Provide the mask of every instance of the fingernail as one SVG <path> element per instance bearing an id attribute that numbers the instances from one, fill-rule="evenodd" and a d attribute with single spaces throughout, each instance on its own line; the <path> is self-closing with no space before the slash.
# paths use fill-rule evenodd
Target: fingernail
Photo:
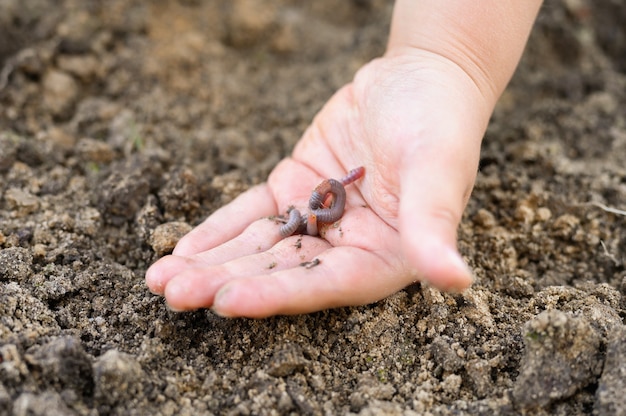
<path id="1" fill-rule="evenodd" d="M 224 317 L 230 317 L 230 315 L 224 311 L 232 301 L 233 297 L 233 291 L 231 287 L 225 286 L 218 291 L 215 296 L 213 304 L 212 309 L 217 315 Z"/>
<path id="2" fill-rule="evenodd" d="M 170 311 L 178 313 L 188 311 L 188 309 L 177 307 L 172 305 L 168 300 L 175 299 L 179 298 L 178 293 L 181 289 L 180 285 L 175 282 L 171 282 L 167 287 L 167 294 L 164 293 L 166 301 L 166 305 Z"/>
<path id="3" fill-rule="evenodd" d="M 152 276 L 156 273 L 152 267 L 146 271 L 145 278 L 146 285 L 147 285 L 150 292 L 156 295 L 162 295 L 163 293 L 164 285 L 160 276 Z"/>
<path id="4" fill-rule="evenodd" d="M 464 275 L 470 278 L 470 282 L 462 281 L 464 282 L 459 281 L 460 285 L 453 286 L 446 290 L 452 291 L 459 292 L 465 289 L 474 283 L 475 279 L 474 275 L 469 267 L 460 255 L 455 249 L 448 248 L 448 258 L 451 264 L 460 272 L 459 275 Z"/>
<path id="5" fill-rule="evenodd" d="M 191 290 L 185 280 L 173 279 L 166 286 L 163 294 L 165 298 L 168 309 L 174 312 L 183 312 L 193 310 L 194 308 L 185 307 L 181 307 L 172 305 L 172 301 L 175 303 L 181 303 L 181 299 L 183 300 L 182 304 L 188 304 L 189 296 Z"/>
<path id="6" fill-rule="evenodd" d="M 148 286 L 149 291 L 153 294 L 156 295 L 163 295 L 163 290 L 164 286 L 161 281 L 154 283 L 153 284 Z"/>

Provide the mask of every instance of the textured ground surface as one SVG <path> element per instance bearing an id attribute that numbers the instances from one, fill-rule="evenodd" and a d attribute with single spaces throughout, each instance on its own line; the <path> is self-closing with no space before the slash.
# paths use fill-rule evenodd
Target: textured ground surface
<path id="1" fill-rule="evenodd" d="M 626 216 L 607 208 L 626 209 L 626 13 L 621 0 L 546 2 L 519 70 L 496 111 L 486 136 L 477 185 L 460 230 L 460 248 L 477 276 L 477 283 L 463 295 L 446 295 L 417 284 L 375 305 L 263 320 L 221 319 L 206 311 L 175 315 L 144 287 L 144 270 L 188 228 L 251 185 L 262 181 L 277 161 L 287 154 L 322 103 L 364 63 L 383 52 L 390 14 L 389 1 L 242 1 L 11 0 L 0 2 L 0 414 L 32 415 L 163 414 L 365 414 L 518 414 L 626 414 L 626 328 Z"/>

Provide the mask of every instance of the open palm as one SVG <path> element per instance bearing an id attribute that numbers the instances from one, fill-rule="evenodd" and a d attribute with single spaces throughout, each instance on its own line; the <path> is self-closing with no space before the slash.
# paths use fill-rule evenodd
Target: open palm
<path id="1" fill-rule="evenodd" d="M 441 289 L 463 289 L 471 283 L 471 276 L 456 250 L 456 229 L 475 179 L 480 143 L 491 109 L 470 78 L 451 62 L 426 52 L 380 57 L 360 70 L 354 81 L 337 92 L 317 116 L 296 147 L 291 158 L 283 160 L 272 172 L 267 182 L 251 189 L 217 211 L 180 241 L 172 254 L 157 261 L 146 273 L 147 284 L 154 293 L 163 294 L 172 309 L 182 310 L 210 307 L 223 316 L 265 317 L 270 315 L 304 313 L 334 307 L 369 303 L 384 298 L 416 280 L 424 280 Z M 281 239 L 278 223 L 270 217 L 285 213 L 291 205 L 305 211 L 312 189 L 325 178 L 339 178 L 357 166 L 365 166 L 365 177 L 346 188 L 347 202 L 342 220 L 321 229 L 323 238 L 297 235 Z"/>

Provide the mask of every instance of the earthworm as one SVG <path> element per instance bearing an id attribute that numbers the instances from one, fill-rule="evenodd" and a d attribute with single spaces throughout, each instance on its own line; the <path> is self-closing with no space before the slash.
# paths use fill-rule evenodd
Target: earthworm
<path id="1" fill-rule="evenodd" d="M 316 215 L 317 221 L 325 223 L 331 223 L 337 221 L 343 214 L 345 208 L 346 196 L 345 188 L 340 181 L 333 179 L 327 179 L 318 185 L 313 192 L 309 201 L 309 208 L 312 214 Z M 333 199 L 329 208 L 324 208 L 323 203 L 329 193 L 332 195 Z"/>
<path id="2" fill-rule="evenodd" d="M 318 234 L 318 227 L 317 222 L 318 220 L 316 214 L 312 213 L 307 216 L 307 220 L 306 231 L 308 235 L 310 235 L 314 236 Z"/>
<path id="3" fill-rule="evenodd" d="M 279 232 L 282 237 L 286 237 L 292 235 L 299 227 L 301 223 L 301 215 L 299 211 L 292 207 L 289 211 L 289 218 L 287 222 L 280 227 Z"/>
<path id="4" fill-rule="evenodd" d="M 354 182 L 363 176 L 365 172 L 364 167 L 359 167 L 349 171 L 341 180 L 327 179 L 323 181 L 314 189 L 309 200 L 309 213 L 306 215 L 301 215 L 299 211 L 292 207 L 288 210 L 289 217 L 286 223 L 281 226 L 279 230 L 281 236 L 286 237 L 298 232 L 314 236 L 318 234 L 318 222 L 325 223 L 331 223 L 340 219 L 344 213 L 346 200 L 346 192 L 344 187 Z"/>
<path id="5" fill-rule="evenodd" d="M 359 179 L 363 176 L 364 176 L 365 170 L 365 169 L 363 166 L 356 168 L 349 171 L 340 181 L 344 187 L 351 183 Z"/>

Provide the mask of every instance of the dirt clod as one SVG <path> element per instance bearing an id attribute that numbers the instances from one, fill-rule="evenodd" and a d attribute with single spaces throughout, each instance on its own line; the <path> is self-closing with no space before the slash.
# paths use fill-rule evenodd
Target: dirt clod
<path id="1" fill-rule="evenodd" d="M 159 225 L 155 228 L 150 237 L 150 244 L 156 254 L 160 257 L 171 252 L 175 248 L 176 243 L 193 228 L 188 224 L 183 222 L 170 222 Z"/>
<path id="2" fill-rule="evenodd" d="M 515 383 L 513 394 L 516 404 L 522 408 L 541 408 L 552 402 L 567 398 L 596 380 L 601 370 L 600 351 L 602 339 L 585 318 L 555 310 L 550 310 L 542 313 L 528 323 L 525 328 L 525 352 L 520 365 L 521 371 Z"/>
<path id="3" fill-rule="evenodd" d="M 134 398 L 140 398 L 143 393 L 143 388 L 142 379 L 144 376 L 143 371 L 140 365 L 133 356 L 114 350 L 110 350 L 98 358 L 94 364 L 95 399 L 109 409 L 119 403 L 128 401 Z"/>
<path id="4" fill-rule="evenodd" d="M 626 328 L 623 324 L 613 329 L 609 337 L 606 354 L 606 359 L 603 372 L 600 378 L 596 396 L 595 411 L 599 414 L 621 414 L 626 408 L 626 397 L 623 392 L 626 391 L 626 345 L 623 340 L 626 339 Z"/>

